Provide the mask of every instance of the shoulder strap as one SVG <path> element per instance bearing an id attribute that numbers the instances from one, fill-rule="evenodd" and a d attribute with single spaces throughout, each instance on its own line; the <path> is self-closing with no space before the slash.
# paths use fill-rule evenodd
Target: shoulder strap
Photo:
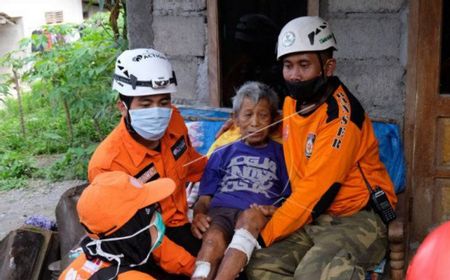
<path id="1" fill-rule="evenodd" d="M 373 193 L 374 192 L 370 184 L 364 174 L 361 167 L 359 162 L 358 161 L 357 165 L 360 172 L 362 176 L 367 188 L 369 192 L 369 193 Z"/>

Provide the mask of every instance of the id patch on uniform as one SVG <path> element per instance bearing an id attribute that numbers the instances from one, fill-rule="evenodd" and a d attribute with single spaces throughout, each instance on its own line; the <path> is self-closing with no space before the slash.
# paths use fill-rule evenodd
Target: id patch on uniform
<path id="1" fill-rule="evenodd" d="M 309 159 L 311 157 L 313 150 L 314 143 L 316 138 L 316 135 L 313 133 L 308 133 L 306 141 L 305 150 L 305 156 Z"/>
<path id="2" fill-rule="evenodd" d="M 177 160 L 178 160 L 187 149 L 187 144 L 184 137 L 182 135 L 171 148 L 172 153 L 176 161 Z"/>
<path id="3" fill-rule="evenodd" d="M 92 261 L 86 260 L 81 269 L 92 275 L 93 274 L 97 272 L 100 268 L 102 263 L 101 260 L 97 259 L 95 259 Z"/>
<path id="4" fill-rule="evenodd" d="M 140 181 L 140 182 L 145 183 L 149 182 L 156 179 L 160 178 L 160 175 L 157 170 L 154 163 L 152 162 L 137 174 L 134 177 Z"/>

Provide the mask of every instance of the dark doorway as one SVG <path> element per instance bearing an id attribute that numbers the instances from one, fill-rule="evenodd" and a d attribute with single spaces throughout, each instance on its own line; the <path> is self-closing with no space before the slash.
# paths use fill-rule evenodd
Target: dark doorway
<path id="1" fill-rule="evenodd" d="M 441 48 L 441 64 L 440 85 L 440 94 L 450 94 L 450 15 L 450 5 L 449 1 L 443 1 L 442 24 L 442 34 L 441 41 L 442 39 Z"/>
<path id="2" fill-rule="evenodd" d="M 250 0 L 246 1 L 234 0 L 218 0 L 218 25 L 220 56 L 220 106 L 231 107 L 231 97 L 235 95 L 235 91 L 244 81 L 253 80 L 264 82 L 272 86 L 278 93 L 281 101 L 284 97 L 284 84 L 281 72 L 281 66 L 276 60 L 276 42 L 280 29 L 290 20 L 297 17 L 307 15 L 307 0 Z"/>

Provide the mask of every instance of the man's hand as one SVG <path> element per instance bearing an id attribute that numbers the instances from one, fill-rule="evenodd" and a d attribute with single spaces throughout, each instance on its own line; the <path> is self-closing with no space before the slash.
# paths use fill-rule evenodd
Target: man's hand
<path id="1" fill-rule="evenodd" d="M 201 213 L 199 213 L 194 216 L 191 227 L 191 231 L 194 236 L 199 239 L 202 239 L 203 235 L 208 229 L 210 225 L 211 219 L 208 215 Z"/>
<path id="2" fill-rule="evenodd" d="M 195 202 L 194 209 L 194 217 L 191 226 L 191 231 L 194 236 L 199 239 L 202 239 L 203 235 L 208 229 L 210 225 L 211 221 L 211 218 L 206 214 L 208 210 L 212 197 L 207 195 L 201 195 L 196 203 Z"/>
<path id="3" fill-rule="evenodd" d="M 235 227 L 236 229 L 243 228 L 250 232 L 255 238 L 257 237 L 259 233 L 266 224 L 268 221 L 270 217 L 266 216 L 260 209 L 259 207 L 250 207 L 242 212 L 239 216 L 236 223 Z"/>
<path id="4" fill-rule="evenodd" d="M 258 209 L 259 210 L 267 217 L 271 217 L 275 212 L 277 208 L 275 206 L 271 205 L 259 205 L 254 203 L 250 205 L 250 208 L 254 209 Z"/>

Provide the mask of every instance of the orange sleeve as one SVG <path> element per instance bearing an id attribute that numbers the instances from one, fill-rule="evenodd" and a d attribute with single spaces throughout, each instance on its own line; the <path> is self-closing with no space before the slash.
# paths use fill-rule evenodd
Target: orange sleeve
<path id="1" fill-rule="evenodd" d="M 119 149 L 117 149 L 112 153 L 105 147 L 105 143 L 101 142 L 97 147 L 90 159 L 88 165 L 88 179 L 91 183 L 95 177 L 99 174 L 110 171 L 115 170 L 121 170 L 127 173 L 129 172 L 126 169 L 122 168 L 117 168 L 113 169 L 111 166 L 113 159 L 119 154 Z"/>
<path id="2" fill-rule="evenodd" d="M 295 170 L 288 170 L 291 182 L 292 194 L 274 214 L 264 228 L 261 233 L 265 243 L 268 246 L 274 242 L 289 235 L 312 220 L 311 214 L 317 203 L 329 188 L 335 183 L 343 183 L 356 158 L 360 140 L 359 136 L 360 132 L 356 126 L 352 124 L 348 125 L 341 145 L 339 149 L 333 148 L 332 144 L 339 126 L 340 119 L 337 119 L 325 125 L 318 134 L 314 146 L 314 153 L 307 163 L 303 176 L 299 176 L 298 172 L 295 168 L 295 164 L 289 163 L 295 157 L 300 156 L 303 151 L 293 145 L 294 149 L 289 150 L 289 144 L 285 143 L 285 151 L 287 168 Z"/>
<path id="3" fill-rule="evenodd" d="M 181 274 L 189 276 L 193 274 L 195 263 L 195 258 L 190 254 L 183 248 L 171 240 L 166 236 L 164 236 L 161 246 L 160 246 L 153 251 L 152 255 L 154 259 L 159 265 L 162 269 L 170 273 L 175 274 Z"/>
<path id="4" fill-rule="evenodd" d="M 199 182 L 202 177 L 203 173 L 203 171 L 205 168 L 207 159 L 206 156 L 203 156 L 198 153 L 193 149 L 191 151 L 191 162 L 189 163 L 187 176 L 186 181 L 191 182 Z"/>
<path id="5" fill-rule="evenodd" d="M 186 181 L 189 182 L 196 182 L 200 181 L 202 175 L 207 162 L 207 157 L 200 154 L 196 151 L 194 147 L 193 148 L 190 142 L 189 143 L 189 152 L 189 159 L 187 163 L 187 177 Z"/>
<path id="6" fill-rule="evenodd" d="M 93 180 L 98 174 L 106 172 L 111 171 L 111 170 L 99 168 L 91 168 L 89 169 L 88 170 L 88 181 L 90 182 L 94 181 Z"/>

